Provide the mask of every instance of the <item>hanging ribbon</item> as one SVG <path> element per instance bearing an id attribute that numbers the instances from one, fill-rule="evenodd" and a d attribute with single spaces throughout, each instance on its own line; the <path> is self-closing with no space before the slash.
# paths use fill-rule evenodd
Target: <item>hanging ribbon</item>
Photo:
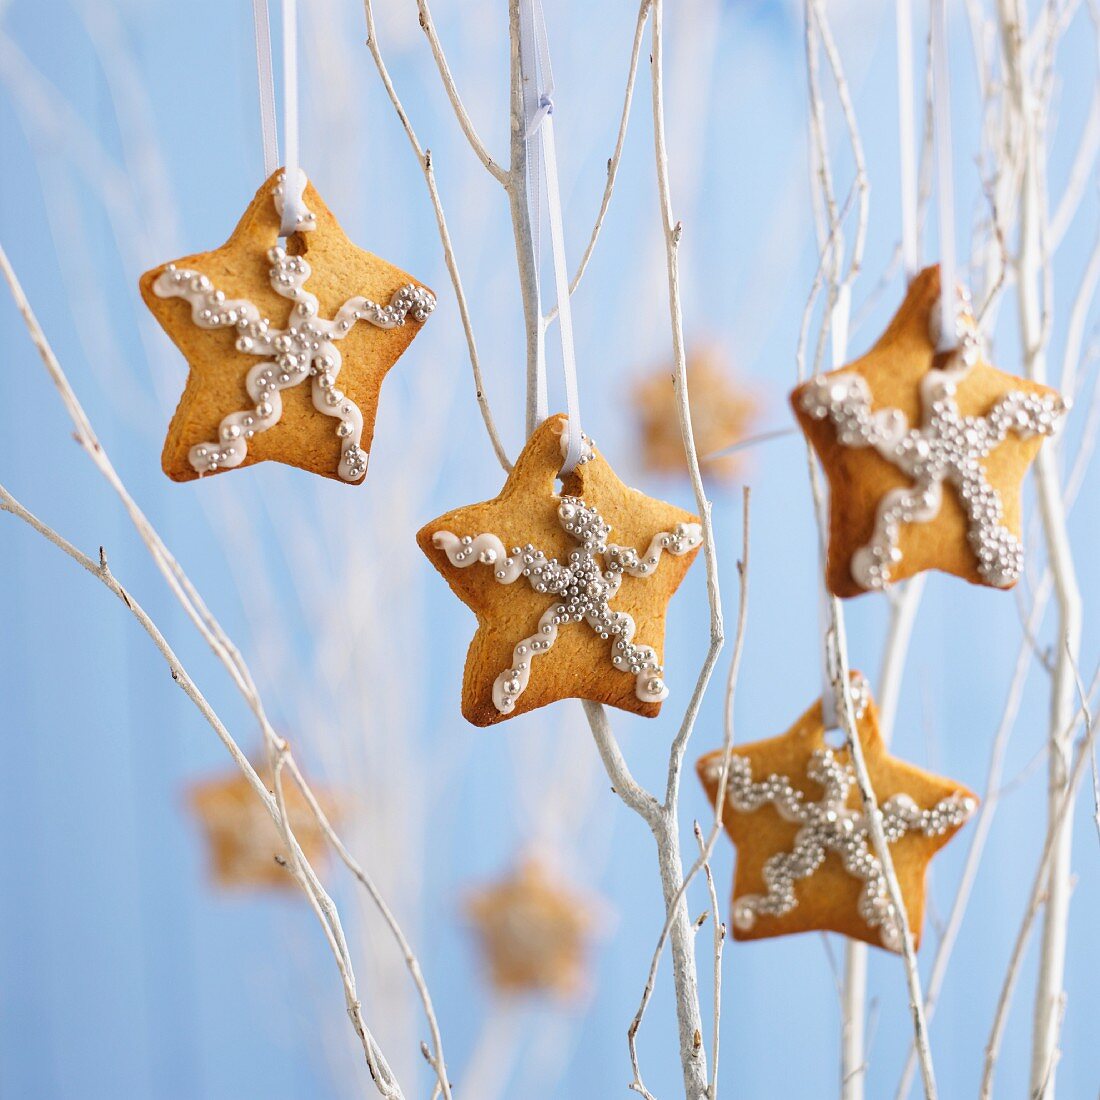
<path id="1" fill-rule="evenodd" d="M 300 182 L 298 109 L 297 20 L 297 0 L 282 0 L 283 26 L 283 73 L 284 95 L 283 127 L 284 141 L 286 150 L 284 168 L 285 177 L 281 232 L 285 237 L 296 231 L 300 221 L 302 186 Z"/>
<path id="2" fill-rule="evenodd" d="M 252 0 L 259 92 L 260 117 L 263 148 L 265 178 L 271 177 L 279 165 L 279 159 L 269 12 L 267 0 Z"/>
<path id="3" fill-rule="evenodd" d="M 536 410 L 540 422 L 548 416 L 548 406 L 541 298 L 541 194 L 545 186 L 552 253 L 568 423 L 566 452 L 561 472 L 564 476 L 572 472 L 582 454 L 582 433 L 567 265 L 553 123 L 553 80 L 544 15 L 541 0 L 520 0 L 520 45 L 528 176 L 528 203 L 531 220 L 539 326 L 536 372 Z"/>
<path id="4" fill-rule="evenodd" d="M 899 133 L 899 171 L 900 179 L 902 260 L 907 281 L 911 281 L 919 269 L 917 190 L 917 176 L 915 158 L 915 128 L 913 102 L 912 29 L 911 0 L 896 0 L 896 26 Z"/>
<path id="5" fill-rule="evenodd" d="M 933 86 L 933 133 L 936 158 L 940 265 L 940 307 L 941 323 L 938 350 L 942 352 L 953 350 L 957 343 L 956 319 L 957 312 L 955 232 L 951 121 L 948 62 L 946 0 L 932 0 L 930 44 Z"/>
<path id="6" fill-rule="evenodd" d="M 283 127 L 286 152 L 284 194 L 280 233 L 285 236 L 297 230 L 301 211 L 300 197 L 301 187 L 290 182 L 300 180 L 298 106 L 297 33 L 297 0 L 282 0 L 283 41 Z M 253 10 L 265 176 L 269 177 L 280 165 L 276 117 L 273 60 L 268 0 L 253 0 Z"/>

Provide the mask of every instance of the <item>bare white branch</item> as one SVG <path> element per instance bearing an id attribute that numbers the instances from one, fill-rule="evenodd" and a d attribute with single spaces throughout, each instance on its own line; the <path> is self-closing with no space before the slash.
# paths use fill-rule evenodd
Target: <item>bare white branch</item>
<path id="1" fill-rule="evenodd" d="M 636 1038 L 653 992 L 661 958 L 670 935 L 674 919 L 687 890 L 702 868 L 710 880 L 709 861 L 723 825 L 730 764 L 733 753 L 734 737 L 733 707 L 747 625 L 747 613 L 750 518 L 749 508 L 750 494 L 747 486 L 743 493 L 743 532 L 742 555 L 738 568 L 740 585 L 739 604 L 733 654 L 726 682 L 723 758 L 715 801 L 714 819 L 697 859 L 683 879 L 670 905 L 652 957 L 641 999 L 628 1031 L 628 1037 L 635 1088 L 644 1093 L 636 1046 Z M 713 1059 L 711 1073 L 710 1096 L 717 1097 L 718 1035 L 721 1002 L 720 975 L 715 986 L 713 1033 Z M 720 970 L 721 939 L 716 942 L 716 970 Z M 717 937 L 720 922 L 717 907 L 713 906 Z"/>
<path id="2" fill-rule="evenodd" d="M 607 215 L 615 185 L 623 151 L 631 109 L 646 21 L 652 4 L 652 0 L 642 0 L 635 29 L 622 111 L 614 150 L 607 163 L 607 178 L 598 213 L 588 242 L 569 287 L 570 294 L 575 293 L 591 259 Z M 556 304 L 546 315 L 544 324 L 548 324 L 557 316 L 558 308 Z"/>
<path id="3" fill-rule="evenodd" d="M 290 825 L 285 805 L 268 791 L 263 781 L 195 683 L 163 635 L 141 605 L 116 579 L 108 566 L 105 552 L 101 549 L 98 563 L 83 553 L 28 510 L 0 484 L 0 509 L 20 519 L 75 561 L 119 598 L 147 633 L 168 665 L 172 678 L 192 701 L 219 738 L 279 829 L 294 861 L 291 871 L 318 917 L 342 979 L 349 1014 L 362 1044 L 367 1065 L 380 1094 L 388 1100 L 402 1100 L 403 1094 L 375 1040 L 363 1021 L 350 960 L 339 932 L 339 920 L 315 873 L 302 852 Z M 290 752 L 285 741 L 280 741 L 277 751 L 284 756 Z M 0 250 L 0 262 L 7 266 L 6 256 Z"/>
<path id="4" fill-rule="evenodd" d="M 399 97 L 382 56 L 375 25 L 372 0 L 364 0 L 364 10 L 368 33 L 367 44 L 386 91 L 416 156 L 424 176 L 435 215 L 446 265 L 454 290 L 465 337 L 474 380 L 476 400 L 492 446 L 499 462 L 506 472 L 511 470 L 511 463 L 498 433 L 487 396 L 468 304 L 447 222 L 436 182 L 431 151 L 423 148 Z"/>
<path id="5" fill-rule="evenodd" d="M 475 154 L 491 175 L 502 185 L 507 185 L 509 173 L 497 164 L 480 138 L 460 96 L 436 30 L 427 0 L 416 0 L 420 24 L 427 38 L 446 93 L 462 131 Z"/>
<path id="6" fill-rule="evenodd" d="M 1037 495 L 1058 610 L 1058 643 L 1051 686 L 1048 821 L 1049 873 L 1034 1011 L 1030 1088 L 1033 1094 L 1052 1095 L 1063 1001 L 1066 942 L 1071 886 L 1072 818 L 1061 811 L 1073 794 L 1069 781 L 1076 666 L 1082 631 L 1082 604 L 1066 522 L 1056 446 L 1042 448 L 1035 463 Z M 1033 73 L 1028 52 L 1028 14 L 1023 0 L 998 0 L 997 13 L 1008 100 L 1003 123 L 1008 131 L 1001 144 L 1009 160 L 1015 159 L 1020 181 L 1018 211 L 1019 238 L 1015 268 L 1020 340 L 1026 376 L 1041 382 L 1048 381 L 1047 352 L 1052 317 L 1049 215 L 1045 189 L 1046 157 L 1043 122 L 1049 104 L 1050 86 L 1041 73 Z M 1049 67 L 1058 24 L 1051 22 L 1043 64 Z"/>
<path id="7" fill-rule="evenodd" d="M 1049 882 L 1057 855 L 1061 827 L 1070 816 L 1078 787 L 1091 758 L 1100 722 L 1094 720 L 1086 729 L 1064 786 L 1059 792 L 1021 925 L 1013 949 L 998 1002 L 986 1050 L 980 1093 L 981 1100 L 992 1098 L 993 1082 L 1009 1008 L 1019 975 L 1031 930 L 1049 892 Z M 1037 1095 L 1042 1095 L 1048 1090 L 1057 1056 L 1056 1048 L 1052 1050 L 1046 1061 L 1040 1066 Z M 1073 732 L 1084 710 L 1079 710 L 1072 718 L 1066 730 L 1062 731 L 1072 742 Z M 1087 695 L 1093 695 L 1100 683 L 1099 667 Z M 1057 1018 L 1054 1025 L 1060 1024 L 1061 1020 Z M 1045 901 L 1049 908 L 1049 896 Z"/>

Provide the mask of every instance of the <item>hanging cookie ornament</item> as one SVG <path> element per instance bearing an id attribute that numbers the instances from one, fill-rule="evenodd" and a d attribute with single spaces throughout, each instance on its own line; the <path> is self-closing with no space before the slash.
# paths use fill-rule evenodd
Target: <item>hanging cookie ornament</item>
<path id="1" fill-rule="evenodd" d="M 697 517 L 625 486 L 582 432 L 562 216 L 556 169 L 551 72 L 541 4 L 521 3 L 520 40 L 533 225 L 537 223 L 540 187 L 545 186 L 553 259 L 568 416 L 546 416 L 545 352 L 539 319 L 533 396 L 537 423 L 497 498 L 447 513 L 421 528 L 417 543 L 456 593 L 478 616 L 478 628 L 467 654 L 461 712 L 471 723 L 484 727 L 561 699 L 579 698 L 608 704 L 652 718 L 668 693 L 661 660 L 667 606 L 703 541 Z M 536 244 L 533 269 L 540 269 Z M 537 277 L 534 293 L 541 314 Z M 564 493 L 555 490 L 560 475 Z"/>
<path id="2" fill-rule="evenodd" d="M 702 543 L 701 526 L 692 514 L 626 487 L 588 440 L 574 473 L 564 476 L 562 496 L 555 489 L 566 446 L 566 417 L 556 416 L 545 421 L 530 438 L 497 498 L 454 510 L 426 524 L 417 535 L 418 544 L 454 591 L 478 616 L 478 628 L 467 654 L 461 711 L 471 723 L 484 727 L 564 698 L 589 699 L 653 718 L 668 693 L 662 663 L 664 624 L 668 604 Z"/>
<path id="3" fill-rule="evenodd" d="M 837 596 L 850 597 L 934 568 L 976 583 L 1001 588 L 1014 586 L 1022 570 L 1021 483 L 1044 438 L 1055 433 L 1066 411 L 1061 397 L 1049 387 L 1001 372 L 984 361 L 974 320 L 965 309 L 959 314 L 956 348 L 941 354 L 939 268 L 930 266 L 912 280 L 903 304 L 880 339 L 865 356 L 848 365 L 810 380 L 793 391 L 791 402 L 801 427 L 819 456 L 830 486 L 827 586 Z"/>
<path id="4" fill-rule="evenodd" d="M 283 0 L 283 65 L 286 168 L 280 172 L 267 0 L 253 0 L 265 165 L 268 176 L 225 245 L 151 270 L 140 279 L 142 299 L 187 360 L 191 373 L 170 424 L 162 456 L 163 470 L 174 480 L 185 481 L 268 459 L 350 483 L 360 482 L 366 473 L 381 383 L 434 308 L 435 296 L 395 266 L 353 245 L 298 166 L 296 0 Z"/>
<path id="5" fill-rule="evenodd" d="M 879 859 L 875 853 L 847 750 L 828 745 L 822 703 L 818 700 L 784 735 L 735 748 L 730 761 L 723 823 L 737 850 L 731 922 L 735 939 L 748 940 L 808 931 L 833 931 L 899 952 L 901 948 L 900 930 Z M 865 681 L 854 673 L 852 692 L 857 729 L 914 940 L 919 945 L 925 898 L 925 877 L 929 862 L 974 812 L 978 799 L 962 785 L 929 773 L 889 755 L 880 735 L 875 706 Z M 696 768 L 712 804 L 718 798 L 723 751 L 701 757 Z"/>
<path id="6" fill-rule="evenodd" d="M 556 879 L 541 861 L 528 857 L 507 877 L 475 892 L 467 901 L 466 911 L 476 931 L 490 982 L 499 993 L 547 993 L 567 998 L 583 989 L 587 949 L 594 918 L 587 900 Z"/>
<path id="7" fill-rule="evenodd" d="M 235 768 L 232 773 L 196 783 L 189 792 L 188 802 L 204 830 L 211 878 L 218 887 L 229 889 L 269 888 L 295 890 L 295 882 L 284 866 L 289 858 L 280 831 L 249 782 Z M 322 869 L 328 854 L 327 840 L 307 801 L 295 784 L 286 783 L 284 793 L 289 823 L 305 857 L 317 869 Z M 327 817 L 336 821 L 339 809 L 330 795 L 322 791 L 316 793 Z M 270 788 L 270 770 L 264 767 L 258 769 Z"/>
<path id="8" fill-rule="evenodd" d="M 748 388 L 731 374 L 722 351 L 716 345 L 703 345 L 689 353 L 686 372 L 693 433 L 703 472 L 711 478 L 729 483 L 744 471 L 743 455 L 727 451 L 749 436 L 759 413 L 759 403 Z M 634 393 L 633 403 L 637 413 L 641 457 L 646 469 L 658 474 L 686 475 L 688 470 L 679 419 L 672 364 L 643 378 Z"/>
<path id="9" fill-rule="evenodd" d="M 139 281 L 143 300 L 188 361 L 191 373 L 169 429 L 162 456 L 163 471 L 176 481 L 186 480 L 271 459 L 348 483 L 361 482 L 366 471 L 382 381 L 434 308 L 434 295 L 396 267 L 352 244 L 311 185 L 305 184 L 299 226 L 283 247 L 279 242 L 284 172 L 266 180 L 224 246 L 150 270 Z"/>

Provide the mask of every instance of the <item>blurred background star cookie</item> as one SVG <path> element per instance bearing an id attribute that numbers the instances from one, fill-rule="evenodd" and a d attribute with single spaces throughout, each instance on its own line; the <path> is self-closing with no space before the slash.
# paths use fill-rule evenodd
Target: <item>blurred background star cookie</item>
<path id="1" fill-rule="evenodd" d="M 253 788 L 238 769 L 234 768 L 231 772 L 196 783 L 188 793 L 188 804 L 205 832 L 211 878 L 218 887 L 229 889 L 251 889 L 272 888 L 295 892 L 299 889 L 284 865 L 289 858 L 281 833 Z M 308 803 L 295 783 L 287 777 L 283 785 L 290 826 L 307 860 L 319 871 L 326 865 L 328 854 L 327 840 Z M 336 799 L 314 787 L 326 816 L 333 822 L 339 817 Z M 271 789 L 270 771 L 259 767 L 259 773 Z"/>
<path id="2" fill-rule="evenodd" d="M 464 907 L 476 933 L 485 970 L 492 987 L 499 993 L 549 994 L 570 999 L 584 989 L 587 966 L 587 952 L 595 918 L 588 899 L 568 885 L 540 859 L 528 855 L 507 876 L 470 894 Z"/>
<path id="3" fill-rule="evenodd" d="M 361 482 L 366 472 L 382 381 L 435 307 L 434 295 L 393 265 L 353 245 L 311 185 L 300 175 L 298 230 L 279 244 L 286 181 L 281 170 L 264 182 L 226 243 L 213 251 L 189 256 L 146 272 L 139 282 L 144 302 L 189 362 L 189 378 L 168 430 L 162 457 L 164 472 L 174 480 L 185 481 L 270 459 L 348 483 Z"/>
<path id="4" fill-rule="evenodd" d="M 717 343 L 701 343 L 690 351 L 687 362 L 688 393 L 694 437 L 701 467 L 708 476 L 727 483 L 744 473 L 747 459 L 743 453 L 718 454 L 751 436 L 760 412 L 760 400 L 730 369 L 727 357 Z M 687 476 L 687 464 L 681 432 L 673 374 L 674 366 L 670 363 L 640 380 L 634 395 L 639 451 L 645 469 L 657 474 Z"/>

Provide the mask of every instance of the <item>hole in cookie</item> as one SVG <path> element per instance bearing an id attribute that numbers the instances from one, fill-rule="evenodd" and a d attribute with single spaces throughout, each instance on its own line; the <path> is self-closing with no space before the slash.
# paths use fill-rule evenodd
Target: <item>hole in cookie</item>
<path id="1" fill-rule="evenodd" d="M 843 729 L 837 727 L 825 730 L 823 736 L 823 740 L 827 747 L 834 750 L 843 749 L 847 743 L 847 737 Z"/>
<path id="2" fill-rule="evenodd" d="M 284 247 L 286 248 L 288 255 L 303 256 L 307 254 L 309 250 L 309 245 L 308 234 L 295 231 L 284 238 L 280 236 L 280 239 L 285 241 Z"/>

